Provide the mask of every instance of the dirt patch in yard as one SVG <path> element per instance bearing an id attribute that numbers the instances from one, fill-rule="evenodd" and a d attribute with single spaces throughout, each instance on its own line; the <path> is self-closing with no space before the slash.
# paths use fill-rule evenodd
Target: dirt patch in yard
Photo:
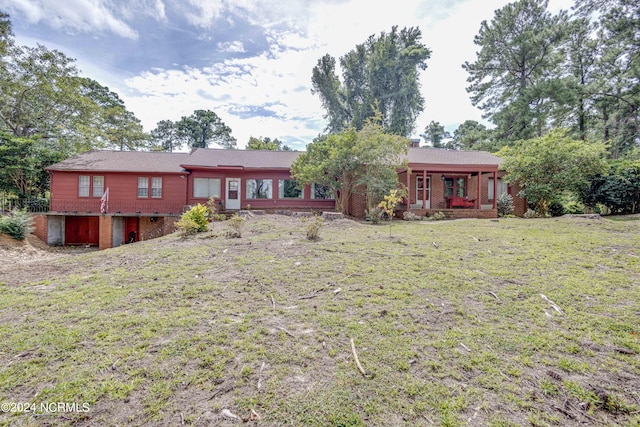
<path id="1" fill-rule="evenodd" d="M 51 247 L 33 235 L 29 235 L 25 240 L 19 241 L 3 233 L 0 233 L 0 283 L 5 283 L 11 285 L 19 285 L 26 282 L 36 281 L 48 277 L 63 275 L 68 270 L 56 265 L 51 265 L 51 261 L 97 250 L 97 248 L 87 247 Z"/>

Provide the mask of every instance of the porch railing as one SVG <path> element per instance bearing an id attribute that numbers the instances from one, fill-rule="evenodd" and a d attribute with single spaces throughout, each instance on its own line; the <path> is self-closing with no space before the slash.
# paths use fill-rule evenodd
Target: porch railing
<path id="1" fill-rule="evenodd" d="M 180 215 L 188 209 L 188 206 L 178 202 L 154 201 L 133 201 L 109 200 L 107 207 L 106 213 L 112 214 L 133 215 L 139 214 L 148 215 Z M 51 201 L 49 211 L 53 213 L 76 214 L 97 214 L 101 213 L 101 203 L 99 199 L 55 199 Z"/>
<path id="2" fill-rule="evenodd" d="M 49 199 L 43 198 L 20 198 L 8 197 L 3 194 L 0 198 L 0 212 L 6 213 L 16 209 L 24 209 L 29 212 L 36 213 L 48 212 L 50 203 Z"/>

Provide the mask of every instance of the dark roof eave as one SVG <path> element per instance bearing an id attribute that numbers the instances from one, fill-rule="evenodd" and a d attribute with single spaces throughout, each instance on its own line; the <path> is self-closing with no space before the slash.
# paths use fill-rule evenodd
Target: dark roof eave
<path id="1" fill-rule="evenodd" d="M 476 172 L 480 170 L 483 171 L 490 171 L 497 170 L 501 164 L 453 164 L 431 163 L 412 163 L 414 162 L 408 164 L 408 168 L 415 169 L 430 169 L 434 171 L 463 171 Z M 403 171 L 407 169 L 406 167 L 402 168 Z"/>
<path id="2" fill-rule="evenodd" d="M 141 173 L 148 174 L 175 174 L 177 175 L 188 174 L 191 173 L 187 170 L 177 171 L 165 171 L 153 170 L 149 171 L 141 170 L 121 170 L 99 169 L 60 169 L 56 168 L 46 167 L 44 171 L 51 172 L 56 172 L 85 173 L 118 173 L 141 174 Z"/>

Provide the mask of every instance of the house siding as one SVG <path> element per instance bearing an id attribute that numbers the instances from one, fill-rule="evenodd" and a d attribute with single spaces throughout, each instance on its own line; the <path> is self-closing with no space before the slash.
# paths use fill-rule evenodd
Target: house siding
<path id="1" fill-rule="evenodd" d="M 175 222 L 188 206 L 208 202 L 208 198 L 194 196 L 194 181 L 198 178 L 220 179 L 220 193 L 216 199 L 222 209 L 227 208 L 226 191 L 226 179 L 239 178 L 239 209 L 249 208 L 278 213 L 286 211 L 335 211 L 335 200 L 311 199 L 311 186 L 305 185 L 302 198 L 278 198 L 278 180 L 291 180 L 290 166 L 300 152 L 264 152 L 248 150 L 228 150 L 198 149 L 190 153 L 112 152 L 87 152 L 47 168 L 51 178 L 51 201 L 49 213 L 36 219 L 36 235 L 43 240 L 60 244 L 95 244 L 102 249 L 127 243 L 132 235 L 134 241 L 147 240 L 173 232 Z M 424 214 L 439 210 L 451 217 L 491 218 L 498 216 L 488 195 L 488 179 L 497 175 L 501 159 L 485 152 L 456 152 L 451 150 L 411 148 L 407 156 L 407 163 L 410 176 L 407 182 L 407 170 L 398 171 L 399 184 L 409 186 L 408 198 L 404 200 L 405 209 Z M 443 177 L 464 177 L 466 181 L 466 197 L 477 201 L 476 209 L 448 209 L 445 195 L 445 183 L 439 178 Z M 252 179 L 271 180 L 272 193 L 270 198 L 251 199 L 247 197 L 247 181 Z M 425 175 L 430 177 L 430 209 L 416 209 L 416 202 L 422 202 L 422 195 L 416 195 L 417 177 Z M 363 218 L 366 213 L 366 198 L 359 192 L 350 196 L 348 203 L 350 215 Z M 512 185 L 509 192 L 514 196 L 515 213 L 522 216 L 526 210 L 526 201 L 516 196 L 520 188 Z M 90 176 L 89 197 L 79 197 L 79 176 Z M 152 198 L 152 178 L 162 177 L 162 197 Z M 138 197 L 138 177 L 148 179 L 148 197 Z M 101 212 L 101 193 L 109 188 L 108 212 Z M 94 197 L 93 183 L 95 175 L 104 177 L 103 185 Z"/>
<path id="2" fill-rule="evenodd" d="M 200 203 L 207 203 L 208 198 L 197 198 L 193 197 L 194 182 L 195 178 L 216 178 L 221 180 L 221 193 L 216 200 L 222 202 L 222 206 L 226 208 L 226 178 L 240 178 L 240 209 L 257 209 L 273 212 L 283 210 L 335 210 L 335 203 L 334 199 L 322 200 L 311 199 L 311 191 L 310 186 L 305 186 L 303 193 L 303 198 L 278 198 L 278 180 L 292 180 L 289 170 L 268 171 L 270 170 L 226 171 L 225 173 L 202 170 L 193 170 L 189 177 L 188 204 L 193 205 Z M 263 199 L 248 199 L 246 190 L 247 180 L 262 179 L 271 180 L 272 188 L 272 197 Z"/>
<path id="3" fill-rule="evenodd" d="M 51 175 L 51 212 L 100 213 L 100 196 L 94 196 L 91 187 L 89 197 L 78 197 L 78 186 L 79 176 L 104 176 L 104 189 L 109 188 L 108 212 L 153 214 L 158 213 L 169 214 L 180 214 L 186 204 L 186 193 L 187 183 L 186 174 L 146 173 L 115 173 L 111 172 L 105 173 L 99 171 L 73 172 L 54 171 Z M 162 177 L 162 198 L 147 197 L 141 198 L 137 196 L 138 176 L 147 178 Z M 151 186 L 148 191 L 151 193 Z"/>

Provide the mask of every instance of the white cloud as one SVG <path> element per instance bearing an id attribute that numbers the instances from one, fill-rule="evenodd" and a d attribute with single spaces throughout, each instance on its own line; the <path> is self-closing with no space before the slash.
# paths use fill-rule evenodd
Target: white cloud
<path id="1" fill-rule="evenodd" d="M 82 32 L 93 32 L 97 30 L 114 32 L 117 36 L 133 39 L 138 38 L 138 33 L 125 22 L 115 16 L 112 11 L 110 6 L 101 0 L 67 0 L 63 1 L 57 0 L 0 0 L 0 6 L 11 12 L 20 12 L 24 14 L 29 22 L 33 24 L 43 21 L 55 29 L 69 29 Z"/>
<path id="2" fill-rule="evenodd" d="M 189 0 L 187 7 L 183 9 L 187 18 L 192 25 L 205 28 L 209 27 L 213 24 L 215 20 L 219 18 L 224 10 L 224 5 L 222 0 L 211 0 L 207 1 L 197 0 Z"/>
<path id="3" fill-rule="evenodd" d="M 176 120 L 198 109 L 213 109 L 231 129 L 242 147 L 251 136 L 298 138 L 310 142 L 324 127 L 323 110 L 318 96 L 310 93 L 312 68 L 320 57 L 327 53 L 339 58 L 372 35 L 390 31 L 394 24 L 400 28 L 418 26 L 422 31 L 424 44 L 433 51 L 426 70 L 421 75 L 422 92 L 426 102 L 426 109 L 418 118 L 414 135 L 418 135 L 431 120 L 438 121 L 452 130 L 466 119 L 481 120 L 481 112 L 472 106 L 465 90 L 467 76 L 461 65 L 476 58 L 473 41 L 482 20 L 492 20 L 495 11 L 511 0 L 404 0 L 400 2 L 374 2 L 368 0 L 56 0 L 0 0 L 0 7 L 21 11 L 31 23 L 45 22 L 52 27 L 91 32 L 101 30 L 131 38 L 146 34 L 143 27 L 137 27 L 140 15 L 147 16 L 185 34 L 193 34 L 193 29 L 176 27 L 181 19 L 196 27 L 203 40 L 211 40 L 210 50 L 242 57 L 200 67 L 174 65 L 159 69 L 152 63 L 145 72 L 122 70 L 122 74 L 98 78 L 94 69 L 100 70 L 100 58 L 80 58 L 79 65 L 97 79 L 119 93 L 128 106 L 142 121 L 146 130 L 151 130 L 160 119 Z M 246 57 L 252 50 L 254 37 L 266 37 L 269 51 Z M 216 23 L 235 26 L 239 31 L 221 39 L 216 37 Z M 550 10 L 567 9 L 573 0 L 550 0 Z M 167 63 L 189 64 L 188 48 L 184 57 L 171 57 Z M 259 35 L 242 33 L 241 22 L 248 22 Z M 96 68 L 86 67 L 87 63 L 96 64 Z"/>
<path id="4" fill-rule="evenodd" d="M 236 53 L 241 53 L 246 52 L 246 51 L 242 42 L 240 41 L 234 41 L 232 42 L 221 42 L 217 44 L 218 49 L 223 52 Z"/>

